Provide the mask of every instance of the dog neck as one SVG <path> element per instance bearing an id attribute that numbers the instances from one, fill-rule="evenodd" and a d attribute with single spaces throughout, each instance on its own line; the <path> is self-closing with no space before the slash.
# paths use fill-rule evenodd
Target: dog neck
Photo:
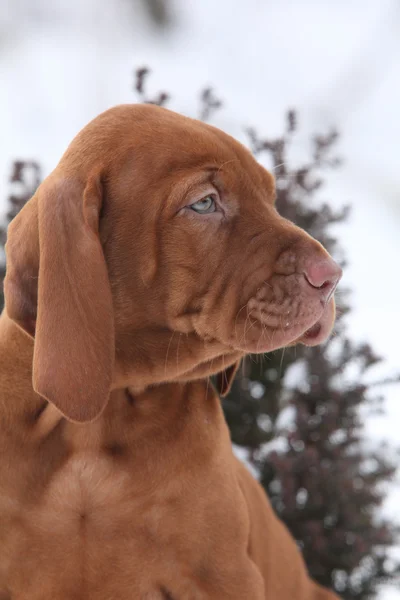
<path id="1" fill-rule="evenodd" d="M 222 371 L 241 359 L 245 353 L 227 347 L 217 340 L 205 340 L 194 332 L 186 334 L 163 329 L 149 331 L 137 329 L 128 334 L 121 336 L 117 334 L 117 345 L 115 371 L 113 389 L 129 387 L 136 393 L 140 393 L 148 387 L 167 382 L 187 382 L 202 379 L 207 379 L 211 376 Z"/>
<path id="2" fill-rule="evenodd" d="M 190 457 L 185 456 L 185 462 L 208 464 L 213 457 L 230 451 L 229 433 L 224 418 L 219 398 L 208 379 L 186 383 L 166 383 L 151 387 L 139 394 L 131 388 L 117 389 L 111 392 L 109 403 L 100 417 L 94 422 L 79 426 L 67 421 L 56 408 L 44 401 L 32 388 L 32 369 L 33 341 L 24 333 L 3 313 L 0 319 L 0 358 L 2 366 L 0 374 L 0 437 L 27 451 L 46 441 L 44 447 L 53 448 L 63 447 L 67 453 L 87 452 L 91 455 L 113 456 L 134 463 L 138 477 L 149 469 L 148 482 L 164 477 L 174 463 L 177 469 L 182 467 L 182 454 L 179 448 L 190 449 Z M 147 485 L 145 476 L 142 485 Z"/>
<path id="3" fill-rule="evenodd" d="M 202 397 L 207 398 L 212 386 L 209 380 L 209 375 L 227 367 L 240 357 L 238 353 L 224 354 L 218 345 L 211 346 L 213 354 L 209 351 L 204 356 L 204 341 L 197 337 L 181 336 L 177 335 L 165 349 L 161 335 L 157 352 L 165 352 L 166 359 L 163 364 L 158 358 L 152 359 L 150 349 L 138 339 L 137 353 L 118 357 L 114 383 L 111 391 L 109 404 L 103 416 L 112 416 L 120 403 L 120 397 L 126 398 L 127 393 L 135 399 L 135 407 L 142 398 L 141 406 L 153 406 L 155 410 L 159 410 L 166 397 L 171 397 L 172 391 L 177 403 L 185 403 L 183 399 L 185 383 L 196 380 L 192 385 L 200 402 Z M 2 366 L 0 373 L 0 412 L 3 425 L 12 428 L 16 422 L 35 423 L 39 435 L 45 435 L 62 419 L 62 415 L 32 389 L 32 366 L 34 347 L 34 341 L 13 322 L 4 310 L 0 318 L 0 362 Z M 146 390 L 150 390 L 151 397 L 147 395 Z M 220 404 L 217 398 L 216 406 Z M 161 362 L 162 366 L 156 366 Z"/>
<path id="4" fill-rule="evenodd" d="M 8 316 L 5 309 L 0 318 L 0 409 L 3 422 L 33 418 L 44 404 L 43 398 L 34 392 L 32 385 L 32 365 L 34 345 L 33 340 L 16 325 Z"/>

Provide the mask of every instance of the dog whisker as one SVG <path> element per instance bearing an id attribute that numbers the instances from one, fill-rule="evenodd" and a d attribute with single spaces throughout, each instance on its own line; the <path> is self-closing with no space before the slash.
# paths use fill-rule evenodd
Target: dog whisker
<path id="1" fill-rule="evenodd" d="M 179 336 L 177 344 L 176 357 L 176 364 L 177 370 L 178 372 L 179 364 L 179 350 L 181 337 L 182 333 L 179 333 Z"/>
<path id="2" fill-rule="evenodd" d="M 282 370 L 284 358 L 286 348 L 285 345 L 282 349 L 281 360 L 280 359 L 279 376 L 279 380 L 282 376 Z"/>
<path id="3" fill-rule="evenodd" d="M 210 377 L 211 376 L 207 377 L 205 393 L 205 396 L 204 400 L 206 400 L 208 396 L 208 392 L 210 384 Z M 212 372 L 212 369 L 214 358 L 212 358 L 210 364 L 210 372 Z"/>
<path id="4" fill-rule="evenodd" d="M 274 165 L 271 169 L 272 172 L 283 166 L 284 166 L 287 164 L 284 162 L 281 163 L 276 165 Z"/>
<path id="5" fill-rule="evenodd" d="M 167 374 L 167 365 L 169 352 L 170 348 L 175 332 L 175 330 L 173 330 L 171 337 L 168 344 L 165 361 L 164 370 L 164 375 L 166 378 Z"/>
<path id="6" fill-rule="evenodd" d="M 217 176 L 223 168 L 225 166 L 228 164 L 234 163 L 235 162 L 239 162 L 239 159 L 235 159 L 237 158 L 226 161 L 220 165 L 217 171 Z"/>
<path id="7" fill-rule="evenodd" d="M 236 341 L 238 339 L 237 330 L 237 321 L 241 312 L 247 307 L 248 307 L 248 303 L 244 304 L 239 310 L 236 315 L 234 326 L 235 333 L 235 337 Z"/>

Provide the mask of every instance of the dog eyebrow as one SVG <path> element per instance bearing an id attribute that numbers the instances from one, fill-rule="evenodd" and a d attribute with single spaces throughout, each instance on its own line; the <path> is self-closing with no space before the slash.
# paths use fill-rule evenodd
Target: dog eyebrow
<path id="1" fill-rule="evenodd" d="M 199 172 L 195 175 L 190 176 L 190 174 L 184 179 L 180 183 L 179 185 L 175 186 L 175 190 L 177 190 L 180 196 L 185 196 L 196 187 L 209 183 L 209 184 L 213 184 L 213 180 L 215 176 L 218 172 L 218 167 L 214 166 L 212 167 L 201 168 L 201 172 Z"/>
<path id="2" fill-rule="evenodd" d="M 226 161 L 220 165 L 217 169 L 217 173 L 219 173 L 226 165 L 231 163 L 234 162 L 240 162 L 240 159 L 238 158 L 234 158 L 227 161 Z"/>

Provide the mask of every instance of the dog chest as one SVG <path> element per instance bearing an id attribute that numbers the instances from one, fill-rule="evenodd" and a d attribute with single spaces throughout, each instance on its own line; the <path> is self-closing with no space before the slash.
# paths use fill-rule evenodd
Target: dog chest
<path id="1" fill-rule="evenodd" d="M 35 502 L 9 502 L 9 526 L 0 551 L 0 592 L 9 588 L 12 600 L 42 600 L 53 598 L 64 600 L 104 600 L 115 597 L 125 600 L 163 600 L 171 597 L 163 581 L 168 579 L 170 573 L 177 573 L 183 568 L 187 574 L 186 561 L 193 562 L 190 552 L 182 551 L 179 517 L 179 502 L 155 489 L 154 494 L 142 493 L 135 483 L 135 472 L 129 469 L 129 464 L 122 465 L 118 457 L 92 450 L 75 452 L 49 479 L 44 489 L 36 495 Z M 195 595 L 192 599 L 201 600 L 202 596 Z M 181 553 L 181 558 L 176 556 L 177 551 Z"/>

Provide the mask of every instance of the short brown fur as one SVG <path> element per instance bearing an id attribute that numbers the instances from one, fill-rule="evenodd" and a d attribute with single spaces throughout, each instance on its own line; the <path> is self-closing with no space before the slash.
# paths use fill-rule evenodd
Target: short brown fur
<path id="1" fill-rule="evenodd" d="M 321 304 L 320 291 L 304 282 L 303 273 L 310 261 L 326 261 L 329 257 L 321 245 L 275 212 L 273 177 L 237 142 L 219 130 L 155 106 L 126 105 L 105 112 L 78 133 L 58 165 L 10 226 L 7 245 L 6 307 L 0 320 L 0 598 L 19 600 L 334 600 L 335 596 L 310 581 L 299 550 L 282 523 L 276 518 L 260 485 L 234 456 L 218 397 L 208 379 L 217 373 L 220 392 L 227 393 L 239 361 L 248 352 L 264 352 L 300 342 L 311 343 L 305 333 L 318 322 L 327 337 L 334 320 L 334 299 Z M 217 210 L 201 214 L 193 207 L 212 195 Z"/>

